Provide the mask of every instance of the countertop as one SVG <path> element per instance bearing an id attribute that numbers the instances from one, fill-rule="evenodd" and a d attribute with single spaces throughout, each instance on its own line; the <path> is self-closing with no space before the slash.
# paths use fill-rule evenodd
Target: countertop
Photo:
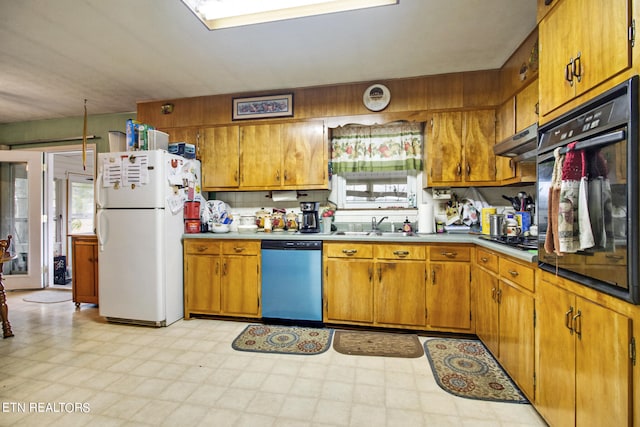
<path id="1" fill-rule="evenodd" d="M 330 234 L 289 232 L 268 232 L 244 233 L 231 232 L 225 233 L 202 233 L 184 234 L 183 239 L 197 239 L 201 238 L 214 239 L 235 239 L 258 240 L 306 240 L 339 241 L 373 242 L 386 243 L 398 242 L 417 243 L 471 243 L 501 253 L 526 262 L 537 262 L 537 250 L 525 251 L 483 239 L 480 234 L 462 233 L 450 233 L 416 234 L 409 236 L 404 236 L 400 233 L 386 233 L 382 236 L 372 235 L 341 235 L 334 231 Z"/>

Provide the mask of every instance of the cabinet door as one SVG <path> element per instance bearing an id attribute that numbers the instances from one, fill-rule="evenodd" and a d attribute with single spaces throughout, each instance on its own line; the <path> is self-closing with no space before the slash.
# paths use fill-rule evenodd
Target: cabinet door
<path id="1" fill-rule="evenodd" d="M 581 298 L 577 297 L 576 338 L 576 425 L 625 426 L 630 425 L 631 414 L 629 405 L 632 373 L 632 367 L 629 352 L 631 325 L 629 318 Z"/>
<path id="2" fill-rule="evenodd" d="M 427 158 L 428 169 L 429 185 L 444 182 L 458 182 L 462 181 L 462 112 L 445 112 L 433 114 L 427 145 L 428 149 L 428 160 Z"/>
<path id="3" fill-rule="evenodd" d="M 426 325 L 425 304 L 425 261 L 376 261 L 375 272 L 377 281 L 375 289 L 375 317 L 376 323 L 393 325 L 422 326 Z"/>
<path id="4" fill-rule="evenodd" d="M 577 51 L 575 44 L 575 27 L 580 14 L 576 11 L 578 1 L 570 0 L 559 2 L 548 14 L 539 25 L 539 64 L 540 114 L 545 115 L 572 98 L 575 92 L 575 82 L 569 82 L 566 78 L 566 73 L 570 73 L 571 68 L 569 64 L 571 58 L 575 58 Z"/>
<path id="5" fill-rule="evenodd" d="M 222 313 L 226 315 L 235 316 L 260 317 L 260 275 L 258 265 L 258 256 L 222 256 L 221 284 L 222 292 Z"/>
<path id="6" fill-rule="evenodd" d="M 576 30 L 577 41 L 574 55 L 580 54 L 580 68 L 581 80 L 576 87 L 578 94 L 584 93 L 630 66 L 630 45 L 628 37 L 630 7 L 629 0 L 610 0 L 606 2 L 599 0 L 581 0 L 578 10 L 581 14 L 574 17 L 577 21 Z M 598 22 L 598 30 L 594 31 L 593 23 Z"/>
<path id="7" fill-rule="evenodd" d="M 239 126 L 223 126 L 203 129 L 200 144 L 200 153 L 202 173 L 202 184 L 204 190 L 223 188 L 237 188 L 239 184 Z"/>
<path id="8" fill-rule="evenodd" d="M 498 324 L 498 307 L 497 298 L 499 287 L 499 281 L 496 276 L 483 269 L 475 267 L 473 271 L 472 280 L 472 285 L 474 286 L 476 299 L 475 322 L 476 333 L 488 349 L 495 355 L 499 355 Z"/>
<path id="9" fill-rule="evenodd" d="M 267 125 L 254 125 L 242 126 L 240 130 L 240 169 L 241 173 L 240 186 L 246 188 L 264 189 L 273 188 L 280 188 L 282 181 L 281 163 L 282 159 L 281 142 L 281 124 L 269 124 Z"/>
<path id="10" fill-rule="evenodd" d="M 495 181 L 496 175 L 496 157 L 493 150 L 495 143 L 495 110 L 478 110 L 464 113 L 463 141 L 464 147 L 464 173 L 465 181 L 470 183 L 479 182 Z"/>
<path id="11" fill-rule="evenodd" d="M 324 137 L 324 125 L 322 121 L 314 121 L 312 122 L 290 123 L 282 124 L 283 186 L 289 188 L 307 188 L 311 186 L 324 187 L 328 185 L 327 175 L 328 161 L 328 147 Z"/>
<path id="12" fill-rule="evenodd" d="M 427 315 L 428 325 L 433 328 L 440 328 L 469 330 L 471 326 L 470 268 L 469 263 L 450 262 L 431 262 L 430 267 L 431 278 L 427 291 Z"/>
<path id="13" fill-rule="evenodd" d="M 530 399 L 534 399 L 534 298 L 501 280 L 499 299 L 499 360 L 507 371 L 516 381 L 522 390 Z"/>
<path id="14" fill-rule="evenodd" d="M 573 296 L 565 291 L 545 281 L 540 281 L 537 291 L 538 304 L 537 309 L 538 359 L 536 408 L 550 425 L 559 426 L 575 426 L 575 339 L 570 326 L 572 317 L 577 313 Z M 599 425 L 588 422 L 580 425 Z M 603 425 L 614 425 L 605 422 Z"/>
<path id="15" fill-rule="evenodd" d="M 361 260 L 357 259 L 349 260 L 325 258 L 324 295 L 324 321 L 351 322 L 364 323 L 368 324 L 373 323 L 373 262 L 369 260 Z"/>
<path id="16" fill-rule="evenodd" d="M 525 129 L 531 125 L 538 122 L 538 82 L 534 81 L 516 95 L 516 133 L 523 131 Z"/>
<path id="17" fill-rule="evenodd" d="M 185 273 L 184 283 L 185 291 L 184 295 L 185 311 L 185 317 L 189 318 L 191 312 L 216 314 L 220 313 L 221 305 L 220 275 L 221 263 L 221 257 L 217 255 L 186 255 L 184 261 L 185 265 L 184 269 Z"/>
<path id="18" fill-rule="evenodd" d="M 79 303 L 84 302 L 98 304 L 97 273 L 97 264 L 98 260 L 97 241 L 93 240 L 78 238 L 73 237 L 72 254 L 73 270 L 72 274 L 73 286 L 73 298 L 74 302 Z"/>

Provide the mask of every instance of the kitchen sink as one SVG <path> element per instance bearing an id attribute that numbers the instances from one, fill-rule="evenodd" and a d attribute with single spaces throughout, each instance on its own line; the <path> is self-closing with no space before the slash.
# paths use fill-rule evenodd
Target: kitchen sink
<path id="1" fill-rule="evenodd" d="M 399 232 L 391 232 L 369 231 L 338 231 L 333 233 L 334 235 L 341 236 L 341 235 L 346 236 L 370 236 L 391 237 L 406 237 L 415 236 L 415 233 Z"/>

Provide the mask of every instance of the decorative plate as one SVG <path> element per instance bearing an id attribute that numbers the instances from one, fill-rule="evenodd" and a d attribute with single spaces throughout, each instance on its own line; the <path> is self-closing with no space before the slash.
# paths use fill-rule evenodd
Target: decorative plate
<path id="1" fill-rule="evenodd" d="M 366 108 L 372 111 L 380 111 L 387 107 L 390 101 L 391 95 L 389 89 L 385 86 L 381 84 L 374 84 L 366 89 L 363 96 L 363 102 Z"/>

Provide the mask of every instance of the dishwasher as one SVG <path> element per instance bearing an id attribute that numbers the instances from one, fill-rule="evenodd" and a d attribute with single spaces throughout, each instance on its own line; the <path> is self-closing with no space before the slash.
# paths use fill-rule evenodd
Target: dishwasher
<path id="1" fill-rule="evenodd" d="M 322 240 L 263 240 L 261 244 L 262 274 L 261 290 L 262 300 L 262 318 L 275 319 L 322 322 Z"/>

